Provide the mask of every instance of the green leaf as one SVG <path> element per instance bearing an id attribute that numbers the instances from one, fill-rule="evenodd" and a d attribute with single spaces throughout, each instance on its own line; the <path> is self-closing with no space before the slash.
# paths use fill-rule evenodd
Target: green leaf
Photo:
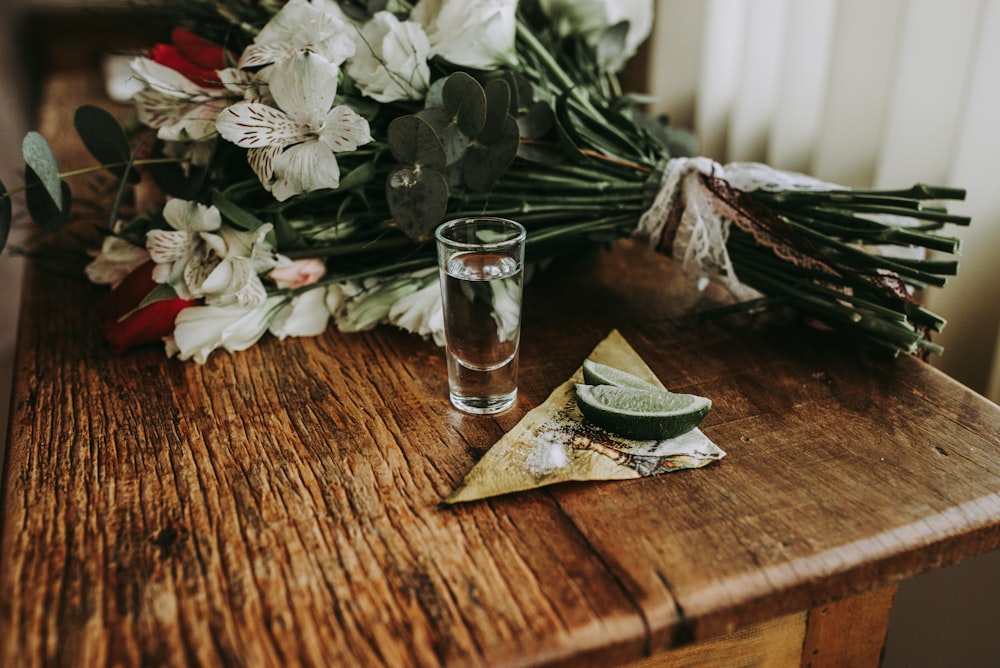
<path id="1" fill-rule="evenodd" d="M 376 168 L 373 160 L 363 163 L 349 172 L 340 179 L 340 183 L 338 187 L 338 191 L 347 191 L 352 189 L 359 188 L 372 181 L 376 174 Z"/>
<path id="2" fill-rule="evenodd" d="M 4 184 L 0 180 L 0 251 L 3 250 L 8 239 L 12 224 L 12 203 L 11 198 Z"/>
<path id="3" fill-rule="evenodd" d="M 27 133 L 22 144 L 22 154 L 25 162 L 35 176 L 35 182 L 43 185 L 48 194 L 50 201 L 58 211 L 63 211 L 66 204 L 63 200 L 63 189 L 57 160 L 47 140 L 39 132 L 32 131 Z"/>
<path id="4" fill-rule="evenodd" d="M 389 176 L 386 185 L 386 195 L 390 210 L 397 225 L 411 239 L 425 238 L 440 222 L 446 213 L 449 193 L 446 180 L 439 170 L 428 168 L 423 169 L 406 167 L 400 167 Z"/>
<path id="5" fill-rule="evenodd" d="M 43 188 L 39 177 L 30 166 L 25 166 L 25 200 L 30 215 L 42 228 L 50 230 L 57 230 L 66 224 L 69 220 L 71 197 L 70 187 L 63 181 L 59 181 L 59 200 L 61 207 L 50 196 L 47 188 Z"/>
<path id="6" fill-rule="evenodd" d="M 625 55 L 626 42 L 629 26 L 629 21 L 623 21 L 608 28 L 601 36 L 598 42 L 595 55 L 598 63 L 603 69 L 615 70 L 621 67 L 626 60 Z"/>
<path id="7" fill-rule="evenodd" d="M 486 121 L 487 98 L 483 87 L 472 77 L 468 73 L 458 72 L 449 76 L 446 81 L 442 92 L 444 107 L 454 119 L 455 123 L 464 134 L 474 137 L 481 132 Z"/>
<path id="8" fill-rule="evenodd" d="M 238 205 L 227 197 L 219 190 L 213 189 L 211 195 L 212 203 L 219 211 L 223 217 L 237 227 L 249 231 L 254 231 L 261 227 L 264 223 L 255 215 Z"/>
<path id="9" fill-rule="evenodd" d="M 520 135 L 525 138 L 532 139 L 537 139 L 545 136 L 551 131 L 555 123 L 555 116 L 550 106 L 542 102 L 538 102 L 530 105 L 522 114 L 517 117 Z"/>
<path id="10" fill-rule="evenodd" d="M 138 310 L 156 302 L 175 299 L 179 297 L 176 290 L 168 284 L 163 283 L 156 286 L 144 297 L 134 310 Z"/>
<path id="11" fill-rule="evenodd" d="M 514 119 L 505 113 L 505 122 L 502 129 L 497 135 L 497 141 L 489 144 L 477 142 L 470 148 L 463 163 L 463 180 L 472 192 L 485 192 L 490 190 L 507 169 L 518 153 L 519 143 L 518 128 Z"/>
<path id="12" fill-rule="evenodd" d="M 505 81 L 495 79 L 488 82 L 485 88 L 487 104 L 485 122 L 482 130 L 476 137 L 479 142 L 490 144 L 497 142 L 504 133 L 507 120 L 511 94 L 510 88 Z"/>
<path id="13" fill-rule="evenodd" d="M 389 125 L 387 131 L 387 139 L 391 153 L 398 162 L 408 165 L 429 167 L 443 170 L 446 164 L 445 151 L 438 136 L 427 122 L 414 115 L 396 117 Z"/>
<path id="14" fill-rule="evenodd" d="M 74 125 L 88 152 L 118 178 L 126 178 L 129 183 L 137 183 L 141 180 L 139 173 L 127 168 L 131 161 L 131 151 L 123 127 L 115 117 L 103 109 L 90 105 L 85 105 L 77 109 L 74 118 Z"/>
<path id="15" fill-rule="evenodd" d="M 425 121 L 434 132 L 438 139 L 444 151 L 446 165 L 452 165 L 461 159 L 469 145 L 470 139 L 468 135 L 461 131 L 451 113 L 442 107 L 424 109 L 418 113 L 418 117 Z"/>

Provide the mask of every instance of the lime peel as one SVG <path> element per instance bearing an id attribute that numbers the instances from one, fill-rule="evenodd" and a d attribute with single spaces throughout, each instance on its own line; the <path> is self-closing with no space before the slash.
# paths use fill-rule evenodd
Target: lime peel
<path id="1" fill-rule="evenodd" d="M 662 389 L 599 385 L 576 384 L 577 404 L 585 418 L 594 424 L 608 431 L 633 440 L 663 440 L 676 437 L 694 429 L 705 418 L 712 406 L 711 399 L 697 395 L 673 393 Z"/>

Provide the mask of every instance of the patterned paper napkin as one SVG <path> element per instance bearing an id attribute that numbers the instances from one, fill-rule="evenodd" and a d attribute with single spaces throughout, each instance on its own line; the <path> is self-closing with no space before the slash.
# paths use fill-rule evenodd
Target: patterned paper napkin
<path id="1" fill-rule="evenodd" d="M 545 402 L 530 412 L 489 450 L 467 475 L 455 491 L 443 501 L 447 504 L 465 502 L 570 481 L 614 480 L 631 479 L 679 470 L 702 467 L 726 455 L 697 428 L 677 438 L 660 441 L 638 441 L 621 438 L 584 421 L 576 403 L 575 383 L 583 381 L 581 368 L 551 394 Z M 590 355 L 591 360 L 623 370 L 662 387 L 660 382 L 618 331 L 614 330 Z"/>

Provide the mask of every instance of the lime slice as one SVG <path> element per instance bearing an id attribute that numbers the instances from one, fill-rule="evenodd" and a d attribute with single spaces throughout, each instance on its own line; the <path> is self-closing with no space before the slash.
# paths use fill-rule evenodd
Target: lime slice
<path id="1" fill-rule="evenodd" d="M 587 359 L 582 364 L 584 382 L 589 385 L 607 385 L 645 389 L 660 389 L 659 387 L 636 376 L 616 368 Z"/>
<path id="2" fill-rule="evenodd" d="M 597 426 L 624 437 L 637 440 L 661 440 L 675 437 L 694 429 L 708 413 L 712 404 L 710 399 L 696 395 L 671 393 L 665 390 L 598 385 L 576 384 L 577 403 L 585 418 Z"/>

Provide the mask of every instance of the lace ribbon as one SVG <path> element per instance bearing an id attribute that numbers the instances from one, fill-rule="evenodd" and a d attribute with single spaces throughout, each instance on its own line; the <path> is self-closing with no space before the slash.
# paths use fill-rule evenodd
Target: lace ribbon
<path id="1" fill-rule="evenodd" d="M 752 235 L 757 243 L 771 249 L 779 256 L 798 265 L 833 271 L 828 264 L 773 225 L 761 224 L 759 216 L 733 205 L 736 197 L 726 197 L 733 189 L 746 192 L 757 190 L 824 190 L 841 188 L 806 175 L 778 170 L 760 163 L 731 163 L 725 166 L 704 157 L 671 159 L 667 164 L 658 193 L 652 205 L 641 217 L 634 236 L 645 240 L 649 246 L 672 257 L 702 291 L 712 279 L 721 284 L 740 302 L 760 297 L 761 293 L 739 280 L 726 247 L 731 224 L 735 224 L 742 230 Z"/>

